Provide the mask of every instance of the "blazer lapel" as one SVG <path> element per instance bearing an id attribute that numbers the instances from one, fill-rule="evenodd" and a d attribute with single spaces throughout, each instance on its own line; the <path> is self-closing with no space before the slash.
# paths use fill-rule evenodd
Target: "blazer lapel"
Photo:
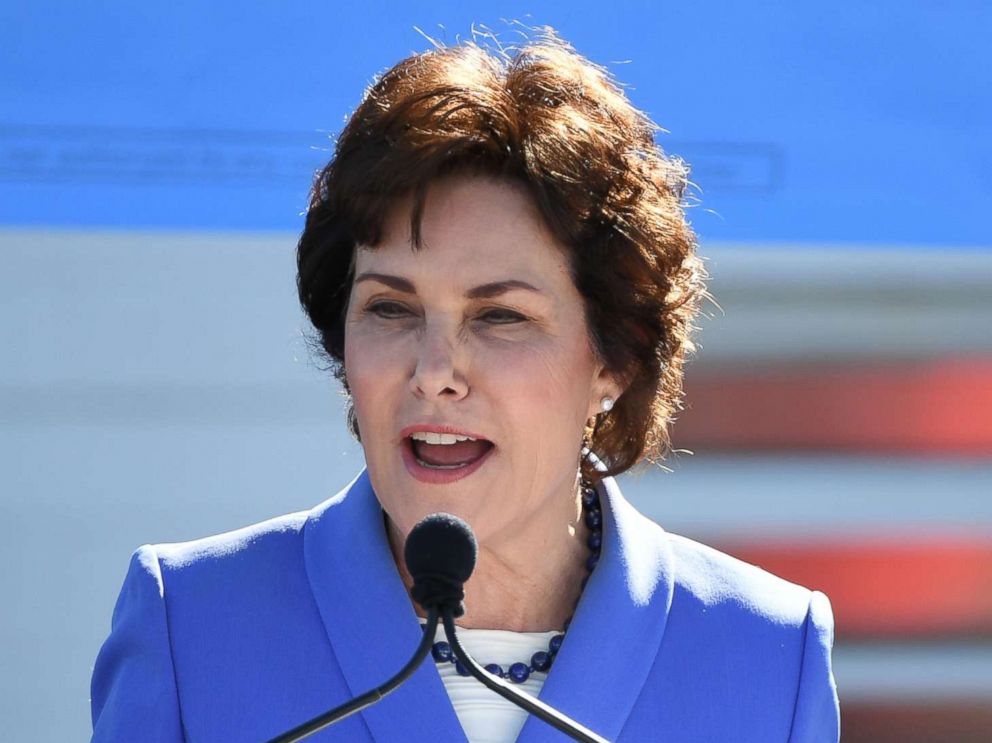
<path id="1" fill-rule="evenodd" d="M 365 470 L 345 490 L 312 511 L 305 528 L 304 546 L 307 574 L 331 645 L 353 698 L 383 683 L 408 661 L 422 635 L 414 608 L 393 561 L 386 536 L 382 512 Z M 429 657 L 413 676 L 387 697 L 361 713 L 374 740 L 382 742 L 402 741 L 430 743 L 437 741 L 467 741 L 433 661 Z M 329 700 L 329 706 L 346 700 Z"/>
<path id="2" fill-rule="evenodd" d="M 655 661 L 665 629 L 673 594 L 673 558 L 663 529 L 636 511 L 623 497 L 614 479 L 606 478 L 598 485 L 604 514 L 603 546 L 600 560 L 587 585 L 540 698 L 609 740 L 617 739 Z M 396 569 L 385 534 L 382 512 L 364 470 L 354 482 L 333 498 L 313 510 L 305 528 L 305 559 L 309 580 L 333 650 L 339 662 L 352 697 L 381 684 L 408 660 L 422 634 L 410 599 Z M 467 741 L 434 664 L 428 660 L 406 683 L 389 696 L 361 713 L 374 740 L 384 743 L 401 740 L 410 742 Z M 528 743 L 559 739 L 561 735 L 537 718 L 526 721 L 517 742 Z"/>
<path id="3" fill-rule="evenodd" d="M 611 741 L 618 737 L 645 682 L 659 651 L 673 597 L 673 557 L 663 529 L 636 511 L 623 497 L 614 478 L 605 478 L 598 487 L 604 514 L 603 543 L 600 559 L 584 591 L 561 648 L 540 695 L 543 701 L 561 710 L 588 728 Z M 526 723 L 517 740 L 522 743 L 559 739 L 560 735 L 544 722 L 531 717 Z"/>

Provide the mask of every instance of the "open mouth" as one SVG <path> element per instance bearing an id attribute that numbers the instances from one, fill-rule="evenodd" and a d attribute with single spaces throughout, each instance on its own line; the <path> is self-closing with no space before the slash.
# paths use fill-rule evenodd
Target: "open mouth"
<path id="1" fill-rule="evenodd" d="M 407 442 L 418 465 L 427 468 L 442 470 L 455 470 L 469 466 L 481 460 L 495 446 L 490 442 L 484 439 L 476 440 L 469 439 L 447 443 L 435 443 L 408 437 Z"/>
<path id="2" fill-rule="evenodd" d="M 488 461 L 497 448 L 494 443 L 485 439 L 459 435 L 416 432 L 403 439 L 401 450 L 404 462 L 409 473 L 416 479 L 425 483 L 437 485 L 453 483 L 474 473 Z"/>

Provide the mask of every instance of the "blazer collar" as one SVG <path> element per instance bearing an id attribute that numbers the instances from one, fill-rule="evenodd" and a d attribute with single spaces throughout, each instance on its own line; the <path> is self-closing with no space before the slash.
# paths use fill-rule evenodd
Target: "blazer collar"
<path id="1" fill-rule="evenodd" d="M 625 500 L 614 478 L 604 478 L 598 487 L 604 515 L 603 540 L 600 559 L 583 592 L 561 648 L 540 695 L 541 699 L 609 740 L 616 740 L 636 701 L 658 654 L 672 601 L 674 583 L 671 547 L 662 528 L 639 513 Z M 532 718 L 526 722 L 517 743 L 532 743 L 547 740 L 549 727 L 539 720 Z"/>
<path id="2" fill-rule="evenodd" d="M 386 535 L 383 514 L 365 469 L 348 487 L 312 511 L 304 530 L 304 556 L 308 577 L 329 639 L 352 698 L 383 683 L 406 664 L 423 635 L 410 598 L 396 568 Z M 430 742 L 438 740 L 467 741 L 436 668 L 430 658 L 400 687 L 384 699 L 361 712 L 374 741 L 384 743 L 393 741 Z M 347 700 L 328 700 L 330 706 Z"/>
<path id="3" fill-rule="evenodd" d="M 626 502 L 613 478 L 605 478 L 599 487 L 604 514 L 603 545 L 600 560 L 587 585 L 540 698 L 611 741 L 617 738 L 658 654 L 673 596 L 672 554 L 665 532 Z M 421 629 L 411 601 L 394 564 L 385 531 L 382 512 L 364 469 L 348 487 L 310 512 L 304 532 L 305 563 L 313 593 L 330 642 L 352 697 L 381 684 L 407 661 L 421 637 Z M 375 741 L 466 741 L 437 670 L 429 659 L 401 688 L 361 713 Z M 536 743 L 547 739 L 553 730 L 539 719 L 528 719 L 517 740 L 521 743 Z"/>

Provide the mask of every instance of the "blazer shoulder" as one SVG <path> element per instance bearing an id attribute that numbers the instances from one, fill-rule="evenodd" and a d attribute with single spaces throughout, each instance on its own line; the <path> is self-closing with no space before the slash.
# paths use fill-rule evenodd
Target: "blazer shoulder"
<path id="1" fill-rule="evenodd" d="M 734 608 L 756 619 L 799 629 L 804 625 L 814 593 L 808 588 L 789 581 L 764 569 L 685 536 L 667 532 L 674 560 L 674 578 L 676 594 L 691 598 L 705 608 Z"/>
<path id="2" fill-rule="evenodd" d="M 309 511 L 283 515 L 247 527 L 188 542 L 147 544 L 135 551 L 113 614 L 111 633 L 99 652 L 92 679 L 91 690 L 94 741 L 143 740 L 167 743 L 184 740 L 184 728 L 191 719 L 195 727 L 212 718 L 203 708 L 217 702 L 216 687 L 248 695 L 259 674 L 274 674 L 290 643 L 281 641 L 288 626 L 313 617 L 312 599 L 303 565 L 302 541 Z M 271 648 L 278 661 L 267 665 L 261 661 L 261 647 Z M 244 658 L 253 658 L 258 674 L 253 675 L 245 671 Z"/>
<path id="3" fill-rule="evenodd" d="M 307 510 L 279 516 L 231 531 L 183 542 L 148 545 L 157 555 L 163 572 L 169 574 L 190 571 L 207 570 L 228 567 L 233 568 L 262 559 L 272 559 L 281 553 L 286 556 L 298 550 L 306 522 L 311 512 Z"/>
<path id="4" fill-rule="evenodd" d="M 754 733 L 750 740 L 787 740 L 791 743 L 836 743 L 839 736 L 839 702 L 831 664 L 834 624 L 831 604 L 825 593 L 799 585 L 712 547 L 683 536 L 666 532 L 672 562 L 673 594 L 665 638 L 667 645 L 664 666 L 688 669 L 678 681 L 698 699 L 721 700 L 724 718 Z M 726 729 L 715 729 L 700 739 L 737 739 Z M 668 695 L 683 693 L 677 689 L 666 689 Z"/>
<path id="5" fill-rule="evenodd" d="M 146 545 L 135 551 L 113 613 L 111 633 L 102 645 L 95 663 L 91 683 L 92 743 L 135 739 L 141 730 L 141 739 L 156 743 L 173 743 L 184 739 L 166 614 L 164 609 L 162 576 L 157 556 L 152 546 Z"/>

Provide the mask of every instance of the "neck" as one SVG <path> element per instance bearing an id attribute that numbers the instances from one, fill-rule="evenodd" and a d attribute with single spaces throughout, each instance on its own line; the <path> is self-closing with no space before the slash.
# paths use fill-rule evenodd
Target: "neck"
<path id="1" fill-rule="evenodd" d="M 480 544 L 475 570 L 465 586 L 465 614 L 457 620 L 460 627 L 500 629 L 524 632 L 541 632 L 562 629 L 573 613 L 582 591 L 582 580 L 588 573 L 585 563 L 590 551 L 587 546 L 588 528 L 583 522 L 581 505 L 577 493 L 570 503 L 568 511 L 514 525 L 512 536 L 495 535 Z M 408 589 L 413 585 L 402 557 L 403 535 L 387 517 L 390 546 L 402 580 Z M 418 615 L 426 616 L 420 606 L 414 605 Z"/>

